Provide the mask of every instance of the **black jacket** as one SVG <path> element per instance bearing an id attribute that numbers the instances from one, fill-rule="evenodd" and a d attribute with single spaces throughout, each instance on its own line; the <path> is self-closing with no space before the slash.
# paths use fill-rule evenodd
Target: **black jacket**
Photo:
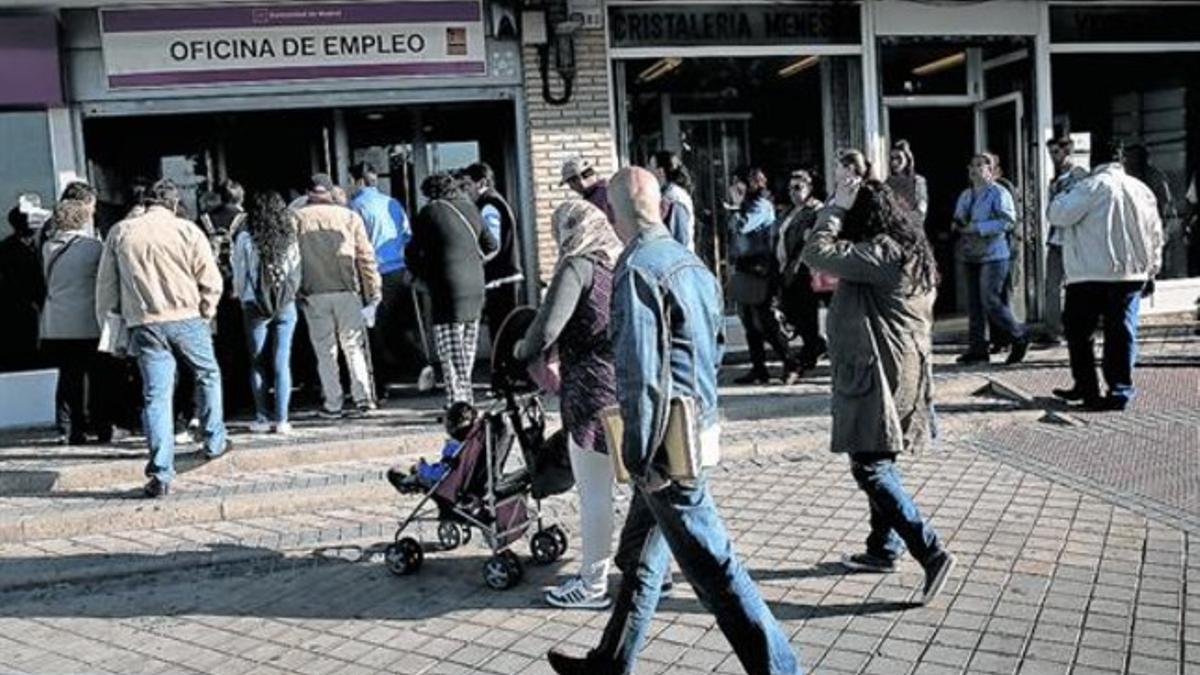
<path id="1" fill-rule="evenodd" d="M 517 224 L 515 216 L 509 204 L 495 189 L 488 189 L 475 202 L 480 212 L 486 206 L 492 206 L 499 211 L 501 218 L 500 236 L 498 254 L 485 264 L 485 280 L 489 287 L 497 286 L 506 283 L 514 283 L 523 279 L 517 235 Z"/>
<path id="2" fill-rule="evenodd" d="M 405 250 L 405 258 L 411 272 L 427 286 L 432 300 L 432 320 L 434 324 L 469 322 L 480 319 L 484 295 L 484 274 L 482 256 L 496 251 L 498 245 L 481 218 L 478 208 L 465 197 L 461 196 L 446 200 L 433 200 L 421 209 L 414 222 L 413 235 Z"/>

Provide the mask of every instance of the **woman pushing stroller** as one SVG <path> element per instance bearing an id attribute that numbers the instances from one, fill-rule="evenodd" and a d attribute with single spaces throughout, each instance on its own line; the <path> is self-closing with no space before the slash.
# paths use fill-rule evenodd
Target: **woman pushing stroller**
<path id="1" fill-rule="evenodd" d="M 580 494 L 582 561 L 578 574 L 545 593 L 546 602 L 556 607 L 602 609 L 612 604 L 607 588 L 608 567 L 612 556 L 613 520 L 613 468 L 607 456 L 600 411 L 616 403 L 615 380 L 612 345 L 608 333 L 613 270 L 623 248 L 602 210 L 583 200 L 570 200 L 559 206 L 552 215 L 551 226 L 560 253 L 549 288 L 532 324 L 515 347 L 515 357 L 525 362 L 556 348 L 561 363 L 561 409 L 564 428 L 567 433 L 570 463 Z"/>

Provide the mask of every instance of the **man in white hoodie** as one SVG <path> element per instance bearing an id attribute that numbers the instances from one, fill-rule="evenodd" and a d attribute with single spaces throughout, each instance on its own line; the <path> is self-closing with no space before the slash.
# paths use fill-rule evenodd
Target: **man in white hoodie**
<path id="1" fill-rule="evenodd" d="M 1124 149 L 1118 141 L 1099 146 L 1101 152 L 1094 172 L 1054 198 L 1047 213 L 1051 226 L 1061 228 L 1066 291 L 1063 320 L 1074 384 L 1071 389 L 1054 389 L 1054 395 L 1069 401 L 1080 401 L 1090 410 L 1124 410 L 1134 395 L 1132 372 L 1135 360 L 1140 298 L 1153 292 L 1153 280 L 1161 265 L 1163 231 L 1155 196 L 1147 185 L 1127 174 L 1123 165 Z M 1101 397 L 1095 367 L 1093 334 L 1102 316 L 1104 333 L 1102 370 L 1110 392 Z"/>

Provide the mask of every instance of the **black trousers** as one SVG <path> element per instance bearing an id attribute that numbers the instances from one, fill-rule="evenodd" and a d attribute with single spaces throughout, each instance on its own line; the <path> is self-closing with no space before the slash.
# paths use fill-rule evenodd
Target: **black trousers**
<path id="1" fill-rule="evenodd" d="M 86 432 L 93 431 L 103 438 L 111 436 L 113 416 L 111 403 L 113 394 L 106 385 L 109 380 L 107 369 L 112 367 L 106 356 L 97 352 L 98 339 L 47 339 L 42 342 L 43 353 L 52 365 L 60 370 L 56 394 L 56 422 L 62 433 L 74 440 L 81 440 Z"/>
<path id="2" fill-rule="evenodd" d="M 766 371 L 766 353 L 764 343 L 768 341 L 786 370 L 793 367 L 787 340 L 771 308 L 770 299 L 762 303 L 754 304 L 738 303 L 738 314 L 743 325 L 753 370 L 760 373 Z"/>
<path id="3" fill-rule="evenodd" d="M 807 275 L 800 275 L 790 286 L 782 287 L 779 292 L 780 308 L 787 320 L 793 327 L 803 342 L 802 361 L 807 360 L 815 361 L 818 356 L 826 351 L 826 342 L 820 332 L 819 317 L 819 308 L 823 302 L 828 302 L 830 294 L 826 293 L 817 294 L 812 291 L 810 279 Z"/>
<path id="4" fill-rule="evenodd" d="M 371 353 L 373 374 L 377 393 L 381 397 L 386 395 L 388 384 L 402 381 L 406 375 L 414 375 L 429 362 L 425 354 L 432 348 L 422 344 L 417 321 L 417 311 L 425 311 L 418 306 L 411 278 L 407 271 L 401 270 L 382 275 L 381 300 L 376 315 L 376 326 L 368 331 Z M 427 311 L 422 318 L 427 333 L 432 331 Z"/>
<path id="5" fill-rule="evenodd" d="M 521 282 L 514 282 L 487 290 L 485 294 L 485 311 L 490 340 L 494 343 L 503 322 L 508 316 L 519 304 L 518 296 L 521 289 Z"/>

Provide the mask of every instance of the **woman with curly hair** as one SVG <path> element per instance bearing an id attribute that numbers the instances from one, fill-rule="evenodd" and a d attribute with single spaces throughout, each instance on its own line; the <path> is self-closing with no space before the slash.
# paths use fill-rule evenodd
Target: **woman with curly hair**
<path id="1" fill-rule="evenodd" d="M 827 319 L 832 378 L 832 452 L 849 454 L 852 475 L 868 498 L 870 530 L 864 552 L 844 556 L 842 565 L 853 571 L 884 573 L 893 571 L 905 546 L 924 568 L 926 577 L 922 602 L 927 603 L 940 592 L 955 561 L 902 485 L 895 461 L 900 452 L 917 452 L 927 443 L 932 426 L 933 387 L 931 330 L 938 277 L 933 252 L 922 229 L 886 184 L 860 176 L 844 163 L 839 163 L 834 201 L 822 210 L 801 257 L 812 269 L 832 273 L 839 278 Z"/>
<path id="2" fill-rule="evenodd" d="M 301 278 L 300 251 L 297 239 L 296 217 L 279 193 L 272 191 L 256 195 L 245 226 L 236 235 L 231 256 L 233 294 L 243 307 L 247 339 L 251 360 L 250 383 L 255 405 L 255 420 L 250 426 L 253 433 L 286 433 L 291 430 L 288 413 L 292 383 L 290 360 L 292 343 L 298 317 L 295 300 Z M 273 409 L 269 406 L 268 385 L 271 370 L 274 375 L 275 400 Z M 273 337 L 274 349 L 271 354 L 265 353 L 269 337 Z"/>

